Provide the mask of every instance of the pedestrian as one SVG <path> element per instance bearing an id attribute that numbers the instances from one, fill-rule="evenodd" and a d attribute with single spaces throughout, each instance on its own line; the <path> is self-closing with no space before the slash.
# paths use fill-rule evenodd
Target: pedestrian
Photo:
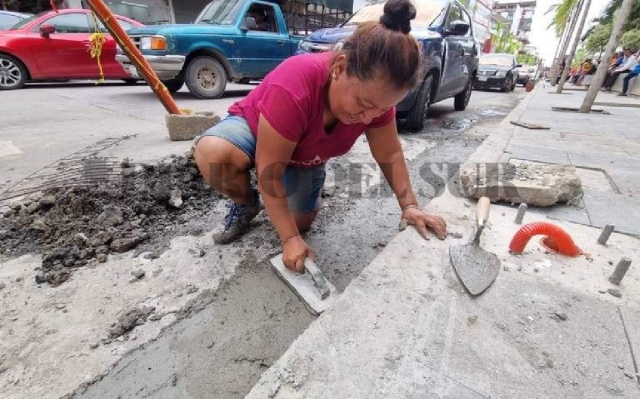
<path id="1" fill-rule="evenodd" d="M 395 121 L 395 107 L 420 81 L 421 52 L 417 42 L 409 33 L 417 11 L 410 0 L 388 0 L 384 6 L 384 13 L 379 20 L 360 24 L 356 31 L 337 48 L 330 52 L 299 55 L 286 59 L 243 99 L 233 104 L 221 122 L 194 140 L 194 154 L 199 169 L 208 183 L 231 200 L 222 231 L 213 235 L 217 244 L 228 244 L 242 236 L 261 209 L 261 198 L 267 214 L 279 237 L 283 250 L 283 260 L 286 267 L 295 271 L 304 271 L 304 258 L 314 258 L 314 252 L 301 236 L 312 224 L 320 208 L 320 199 L 325 177 L 325 164 L 329 159 L 347 153 L 364 132 L 372 154 L 397 198 L 402 221 L 414 226 L 424 238 L 430 237 L 427 228 L 432 229 L 438 238 L 445 239 L 446 224 L 443 218 L 422 210 L 412 188 Z M 257 190 L 251 186 L 251 170 L 255 167 L 257 177 Z"/>
<path id="2" fill-rule="evenodd" d="M 615 67 L 608 72 L 605 82 L 602 88 L 605 91 L 610 92 L 617 79 L 620 74 L 629 72 L 637 65 L 638 61 L 632 50 L 628 48 L 625 48 L 623 57 L 616 62 L 617 67 Z"/>
<path id="3" fill-rule="evenodd" d="M 582 74 L 580 84 L 588 87 L 591 85 L 594 76 L 597 70 L 596 66 L 592 63 L 594 62 L 590 59 L 586 59 L 582 66 Z"/>
<path id="4" fill-rule="evenodd" d="M 629 90 L 630 80 L 634 78 L 640 74 L 640 63 L 639 63 L 624 77 L 623 82 L 623 87 L 622 92 L 617 96 L 627 96 L 628 88 Z"/>

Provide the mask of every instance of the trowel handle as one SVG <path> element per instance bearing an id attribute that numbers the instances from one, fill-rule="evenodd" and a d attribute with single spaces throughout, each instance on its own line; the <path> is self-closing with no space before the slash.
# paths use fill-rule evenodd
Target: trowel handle
<path id="1" fill-rule="evenodd" d="M 487 197 L 481 197 L 478 201 L 477 206 L 476 217 L 476 221 L 479 226 L 484 226 L 489 217 L 490 205 L 490 199 Z"/>

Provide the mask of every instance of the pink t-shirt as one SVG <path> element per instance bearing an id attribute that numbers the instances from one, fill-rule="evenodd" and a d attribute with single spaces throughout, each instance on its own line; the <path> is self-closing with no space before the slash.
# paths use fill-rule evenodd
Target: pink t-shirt
<path id="1" fill-rule="evenodd" d="M 290 161 L 292 165 L 304 167 L 318 166 L 325 163 L 331 158 L 345 154 L 350 150 L 358 138 L 366 129 L 384 126 L 395 118 L 395 106 L 368 124 L 353 124 L 345 125 L 338 122 L 331 134 L 327 134 L 324 127 L 323 114 L 325 98 L 325 86 L 328 80 L 332 52 L 295 55 L 287 59 L 265 77 L 262 83 L 250 92 L 248 96 L 232 105 L 228 110 L 229 114 L 245 117 L 253 134 L 257 137 L 259 115 L 262 114 L 275 130 L 285 138 L 297 144 Z"/>

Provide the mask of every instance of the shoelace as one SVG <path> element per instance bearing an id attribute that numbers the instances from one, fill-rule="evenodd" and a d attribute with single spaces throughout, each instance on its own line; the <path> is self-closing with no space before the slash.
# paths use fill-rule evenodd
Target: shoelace
<path id="1" fill-rule="evenodd" d="M 235 203 L 229 203 L 225 206 L 229 209 L 229 213 L 225 216 L 225 230 L 229 229 L 233 223 L 237 221 L 242 211 L 243 209 L 244 211 L 245 206 L 239 205 Z"/>

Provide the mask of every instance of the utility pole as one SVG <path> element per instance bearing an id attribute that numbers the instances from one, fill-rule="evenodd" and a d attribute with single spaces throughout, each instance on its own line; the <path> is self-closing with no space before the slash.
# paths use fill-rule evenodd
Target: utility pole
<path id="1" fill-rule="evenodd" d="M 613 55 L 614 51 L 620 40 L 623 28 L 627 21 L 631 12 L 631 10 L 636 0 L 623 0 L 617 17 L 614 24 L 610 38 L 606 47 L 605 53 L 602 58 L 595 76 L 579 110 L 580 113 L 589 113 L 600 89 L 604 81 L 607 70 L 609 65 L 609 61 Z"/>
<path id="2" fill-rule="evenodd" d="M 556 93 L 561 94 L 565 83 L 575 55 L 577 50 L 578 45 L 584 28 L 591 4 L 591 0 L 586 0 L 586 3 L 582 3 L 582 17 L 579 26 L 577 30 L 575 39 L 572 46 L 571 50 L 561 77 L 561 79 L 557 88 Z"/>

